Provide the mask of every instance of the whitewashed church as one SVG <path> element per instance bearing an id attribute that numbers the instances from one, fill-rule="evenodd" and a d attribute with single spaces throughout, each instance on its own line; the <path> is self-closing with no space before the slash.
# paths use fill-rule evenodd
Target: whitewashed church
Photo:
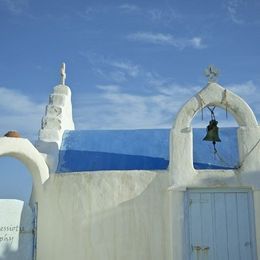
<path id="1" fill-rule="evenodd" d="M 0 138 L 0 156 L 13 156 L 27 166 L 33 178 L 33 189 L 29 206 L 24 205 L 21 201 L 8 201 L 0 200 L 0 218 L 7 222 L 1 221 L 0 232 L 0 259 L 17 260 L 171 260 L 257 260 L 260 252 L 260 128 L 253 112 L 245 101 L 234 93 L 214 82 L 214 71 L 209 71 L 209 83 L 181 107 L 170 129 L 106 130 L 75 130 L 73 121 L 70 88 L 65 85 L 65 64 L 61 70 L 61 82 L 50 95 L 39 133 L 39 138 L 35 145 L 26 139 L 10 135 Z M 214 107 L 226 109 L 235 119 L 239 127 L 226 128 L 217 127 L 214 112 Z M 211 122 L 207 129 L 191 129 L 192 120 L 199 111 L 208 109 L 211 111 Z"/>

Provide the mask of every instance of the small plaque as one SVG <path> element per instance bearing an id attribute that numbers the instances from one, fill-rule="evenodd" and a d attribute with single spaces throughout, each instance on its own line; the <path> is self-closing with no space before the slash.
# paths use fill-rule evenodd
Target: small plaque
<path id="1" fill-rule="evenodd" d="M 13 260 L 33 260 L 33 244 L 34 234 L 33 230 L 34 226 L 34 214 L 29 206 L 25 205 L 23 201 L 15 200 L 0 200 L 0 259 Z"/>

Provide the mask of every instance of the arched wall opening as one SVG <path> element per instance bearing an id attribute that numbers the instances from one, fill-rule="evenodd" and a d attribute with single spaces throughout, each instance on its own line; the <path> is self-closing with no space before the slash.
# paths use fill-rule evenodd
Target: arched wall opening
<path id="1" fill-rule="evenodd" d="M 44 183 L 48 180 L 49 176 L 49 170 L 47 165 L 43 157 L 35 147 L 34 147 L 29 140 L 21 138 L 16 138 L 4 137 L 0 139 L 0 157 L 7 156 L 18 159 L 21 162 L 26 166 L 32 177 L 32 193 L 30 203 L 33 203 L 37 198 L 38 194 L 42 191 Z"/>
<path id="2" fill-rule="evenodd" d="M 15 158 L 7 156 L 2 156 L 0 159 L 0 174 L 1 178 L 0 185 L 0 199 L 14 199 L 21 200 L 28 204 L 29 203 L 32 191 L 32 185 L 33 181 L 32 176 L 26 166 L 20 161 Z"/>
<path id="3" fill-rule="evenodd" d="M 35 252 L 35 241 L 37 230 L 36 222 L 37 224 L 37 205 L 36 201 L 32 199 L 33 189 L 37 189 L 35 186 L 35 180 L 34 173 L 29 169 L 30 163 L 23 154 L 27 150 L 25 145 L 20 146 L 25 142 L 18 139 L 0 138 L 0 209 L 0 225 L 2 228 L 0 236 L 3 238 L 0 244 L 0 259 L 34 259 Z M 30 145 L 29 141 L 25 141 L 28 145 L 29 152 L 33 153 L 30 149 Z M 23 148 L 21 153 L 19 148 Z"/>
<path id="4" fill-rule="evenodd" d="M 177 116 L 172 128 L 171 133 L 170 162 L 170 167 L 172 182 L 179 185 L 186 185 L 192 182 L 199 172 L 199 171 L 193 168 L 193 140 L 192 123 L 193 119 L 200 110 L 208 106 L 214 106 L 225 109 L 231 114 L 232 114 L 239 126 L 238 130 L 239 154 L 239 165 L 241 166 L 242 161 L 244 166 L 245 164 L 244 158 L 246 158 L 248 151 L 248 147 L 255 145 L 257 137 L 252 134 L 258 129 L 258 123 L 252 110 L 244 100 L 232 92 L 227 90 L 215 83 L 209 83 L 205 88 L 195 95 L 182 107 Z M 244 144 L 245 139 L 245 135 L 250 135 L 250 140 L 247 140 L 247 144 Z M 248 165 L 246 166 L 250 168 L 252 166 Z"/>
<path id="5" fill-rule="evenodd" d="M 204 106 L 203 110 L 198 111 L 194 117 L 191 124 L 192 129 L 193 143 L 193 166 L 196 170 L 209 169 L 215 170 L 216 169 L 236 169 L 239 165 L 239 157 L 238 138 L 237 131 L 239 126 L 233 115 L 222 108 L 213 106 L 205 107 Z M 220 141 L 215 143 L 215 147 L 212 141 L 208 141 L 204 140 L 208 132 L 207 128 L 210 124 L 210 120 L 212 119 L 211 113 L 212 109 L 214 114 L 215 118 L 218 122 L 218 136 Z"/>

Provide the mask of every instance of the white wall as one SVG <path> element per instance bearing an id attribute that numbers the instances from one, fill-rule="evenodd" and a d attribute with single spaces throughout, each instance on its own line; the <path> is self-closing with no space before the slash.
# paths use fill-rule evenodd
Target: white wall
<path id="1" fill-rule="evenodd" d="M 186 212 L 185 203 L 185 193 L 188 188 L 247 188 L 252 191 L 255 205 L 256 237 L 258 242 L 260 238 L 260 180 L 259 176 L 260 164 L 259 156 L 260 152 L 260 130 L 255 117 L 249 106 L 239 97 L 223 88 L 216 83 L 209 84 L 184 105 L 177 116 L 171 133 L 169 170 L 164 172 L 146 171 L 115 171 L 68 174 L 51 174 L 49 179 L 44 185 L 43 193 L 39 193 L 36 199 L 39 203 L 38 236 L 38 260 L 81 259 L 97 260 L 101 259 L 112 260 L 120 259 L 131 260 L 157 260 L 162 259 L 177 260 L 186 259 L 187 236 L 185 237 Z M 240 167 L 234 170 L 194 170 L 193 162 L 191 121 L 198 111 L 209 104 L 226 108 L 236 119 L 239 125 L 238 136 Z M 260 245 L 257 244 L 258 255 L 260 255 Z"/>
<path id="2" fill-rule="evenodd" d="M 99 172 L 64 175 L 51 175 L 49 180 L 45 185 L 44 196 L 38 200 L 39 204 L 38 221 L 38 260 L 75 259 L 108 260 L 125 259 L 148 260 L 170 259 L 169 202 L 168 181 L 169 177 L 167 172 L 122 171 L 118 172 Z"/>
<path id="3" fill-rule="evenodd" d="M 216 84 L 212 83 L 186 103 L 179 112 L 172 130 L 170 146 L 171 150 L 169 171 L 114 171 L 67 174 L 50 174 L 46 173 L 47 166 L 36 155 L 30 157 L 26 154 L 34 150 L 23 141 L 18 151 L 8 144 L 4 138 L 0 142 L 6 146 L 3 152 L 0 147 L 0 156 L 6 153 L 13 154 L 25 160 L 38 185 L 34 185 L 34 193 L 32 197 L 39 204 L 38 223 L 37 260 L 69 260 L 73 259 L 82 260 L 122 260 L 162 260 L 184 260 L 187 240 L 185 236 L 185 225 L 186 215 L 184 199 L 186 190 L 190 188 L 247 188 L 252 191 L 254 200 L 256 232 L 256 241 L 260 241 L 260 180 L 259 176 L 260 166 L 260 130 L 253 113 L 246 103 L 240 98 Z M 240 160 L 240 168 L 233 170 L 195 170 L 193 167 L 191 122 L 196 113 L 205 105 L 214 104 L 227 108 L 234 116 L 239 124 L 238 141 Z M 257 251 L 260 256 L 260 245 L 257 243 Z M 227 97 L 224 101 L 223 96 Z"/>

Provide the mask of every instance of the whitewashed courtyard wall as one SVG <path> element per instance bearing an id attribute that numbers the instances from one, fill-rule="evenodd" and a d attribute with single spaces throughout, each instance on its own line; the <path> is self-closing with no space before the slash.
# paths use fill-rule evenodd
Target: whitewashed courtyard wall
<path id="1" fill-rule="evenodd" d="M 189 100 L 181 109 L 178 114 L 171 132 L 171 156 L 169 172 L 171 186 L 168 190 L 172 192 L 171 199 L 171 209 L 172 221 L 179 224 L 179 228 L 172 231 L 173 251 L 172 259 L 187 259 L 187 234 L 185 234 L 186 224 L 187 220 L 185 200 L 188 189 L 199 189 L 203 188 L 210 189 L 230 189 L 234 190 L 244 188 L 252 192 L 255 207 L 254 216 L 255 223 L 252 224 L 255 228 L 256 244 L 257 255 L 260 255 L 259 241 L 260 237 L 260 227 L 259 194 L 260 182 L 259 178 L 260 170 L 260 162 L 258 158 L 260 153 L 260 128 L 254 115 L 251 109 L 246 102 L 232 92 L 226 90 L 216 83 L 210 83 L 196 95 Z M 227 109 L 235 118 L 239 126 L 237 133 L 239 152 L 239 168 L 232 170 L 196 170 L 193 166 L 193 150 L 191 122 L 195 115 L 205 106 L 213 105 Z"/>
<path id="2" fill-rule="evenodd" d="M 39 199 L 39 208 L 38 235 L 38 259 L 45 259 L 126 259 L 170 259 L 170 248 L 169 211 L 168 174 L 164 173 L 132 171 L 134 172 L 103 172 L 81 173 L 65 175 L 51 175 L 45 189 L 45 196 Z"/>
<path id="3" fill-rule="evenodd" d="M 5 145 L 0 155 L 9 154 L 21 159 L 25 163 L 36 178 L 43 180 L 39 185 L 35 185 L 37 190 L 33 195 L 33 201 L 38 202 L 37 260 L 67 260 L 71 259 L 112 260 L 120 259 L 131 260 L 156 260 L 160 259 L 175 260 L 186 259 L 185 221 L 187 217 L 185 213 L 185 195 L 187 190 L 191 188 L 220 188 L 227 189 L 246 188 L 253 192 L 257 255 L 260 255 L 260 184 L 260 162 L 259 158 L 260 150 L 260 129 L 253 113 L 246 103 L 231 92 L 227 93 L 227 103 L 223 103 L 223 94 L 225 89 L 215 83 L 209 85 L 184 105 L 177 117 L 171 133 L 171 153 L 169 169 L 165 171 L 107 171 L 58 174 L 46 171 L 47 164 L 42 162 L 37 156 L 30 161 L 23 159 L 33 150 L 27 144 L 23 152 L 14 148 L 10 149 L 7 139 L 0 139 Z M 204 106 L 213 104 L 227 108 L 234 116 L 239 124 L 238 135 L 238 140 L 240 159 L 240 168 L 232 170 L 195 170 L 193 167 L 191 122 L 196 113 Z M 43 156 L 39 153 L 40 158 L 50 158 L 49 154 Z M 28 141 L 19 140 L 24 144 Z"/>

